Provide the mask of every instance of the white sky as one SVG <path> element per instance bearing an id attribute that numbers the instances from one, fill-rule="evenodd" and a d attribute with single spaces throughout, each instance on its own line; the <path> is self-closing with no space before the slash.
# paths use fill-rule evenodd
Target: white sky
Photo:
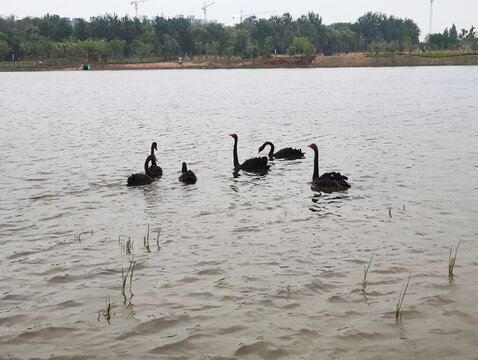
<path id="1" fill-rule="evenodd" d="M 218 0 L 206 9 L 208 21 L 214 19 L 229 26 L 238 21 L 232 17 L 238 15 L 242 9 L 244 14 L 271 12 L 257 16 L 267 18 L 272 14 L 281 15 L 285 12 L 289 12 L 294 18 L 311 11 L 318 13 L 323 19 L 324 24 L 330 24 L 336 22 L 353 22 L 367 11 L 380 12 L 402 18 L 409 18 L 415 21 L 422 31 L 421 39 L 428 33 L 429 29 L 430 0 L 275 0 Z M 0 0 L 0 16 L 14 15 L 19 18 L 30 16 L 41 17 L 47 13 L 56 14 L 62 17 L 80 17 L 88 19 L 92 16 L 117 13 L 120 17 L 126 14 L 133 17 L 135 13 L 131 0 Z M 478 0 L 433 0 L 433 13 L 432 32 L 440 32 L 455 23 L 459 32 L 462 27 L 468 29 L 473 25 L 478 26 Z M 173 17 L 180 14 L 187 16 L 192 14 L 198 18 L 203 18 L 203 12 L 204 0 L 144 0 L 139 5 L 139 14 L 150 17 L 162 14 L 166 17 Z M 209 3 L 215 0 L 205 0 Z"/>

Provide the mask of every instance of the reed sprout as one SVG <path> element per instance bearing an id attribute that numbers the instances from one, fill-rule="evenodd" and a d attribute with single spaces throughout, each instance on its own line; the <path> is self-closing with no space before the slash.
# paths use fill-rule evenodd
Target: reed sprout
<path id="1" fill-rule="evenodd" d="M 370 268 L 371 263 L 373 259 L 374 253 L 372 253 L 371 257 L 367 266 L 364 265 L 364 274 L 362 284 L 362 291 L 365 292 L 367 281 L 367 275 Z"/>
<path id="2" fill-rule="evenodd" d="M 132 288 L 132 280 L 134 269 L 134 268 L 136 261 L 133 260 L 135 259 L 131 259 L 129 263 L 129 266 L 126 272 L 126 274 L 124 268 L 122 268 L 122 293 L 126 300 L 125 289 L 126 289 L 126 285 L 129 275 L 129 290 L 131 295 L 133 295 L 131 288 Z"/>
<path id="3" fill-rule="evenodd" d="M 402 285 L 402 291 L 401 291 L 397 302 L 395 315 L 396 321 L 397 322 L 401 322 L 402 310 L 403 302 L 409 285 L 411 277 L 411 271 L 410 273 L 407 282 L 403 287 Z"/>
<path id="4" fill-rule="evenodd" d="M 109 325 L 111 319 L 113 315 L 114 317 L 114 312 L 113 312 L 111 303 L 109 294 L 105 299 L 106 307 L 105 309 L 102 313 L 103 316 L 107 321 Z M 100 319 L 100 311 L 98 314 L 98 322 Z"/>
<path id="5" fill-rule="evenodd" d="M 93 235 L 93 229 L 90 231 L 85 231 L 77 233 L 75 231 L 74 236 L 75 240 L 77 240 L 80 244 L 81 242 L 81 236 L 86 234 L 90 234 Z"/>
<path id="6" fill-rule="evenodd" d="M 148 250 L 146 251 L 150 252 L 149 242 L 150 238 L 150 230 L 149 223 L 147 227 L 147 232 L 144 236 L 144 247 Z"/>
<path id="7" fill-rule="evenodd" d="M 388 207 L 389 218 L 390 217 L 391 219 L 392 215 L 392 208 L 390 204 Z"/>
<path id="8" fill-rule="evenodd" d="M 127 255 L 131 255 L 133 252 L 134 244 L 134 240 L 131 240 L 131 238 L 129 236 L 127 241 L 121 239 L 121 235 L 119 238 L 119 245 L 120 243 L 122 253 L 126 254 Z"/>
<path id="9" fill-rule="evenodd" d="M 454 256 L 452 256 L 453 246 L 452 244 L 449 255 L 449 277 L 452 278 L 454 277 L 453 271 L 456 263 L 457 252 L 460 244 L 461 242 L 461 240 L 460 240 L 457 245 L 456 247 Z"/>
<path id="10" fill-rule="evenodd" d="M 156 241 L 157 249 L 160 250 L 159 240 L 161 231 L 161 228 L 159 228 L 155 231 L 157 232 Z"/>

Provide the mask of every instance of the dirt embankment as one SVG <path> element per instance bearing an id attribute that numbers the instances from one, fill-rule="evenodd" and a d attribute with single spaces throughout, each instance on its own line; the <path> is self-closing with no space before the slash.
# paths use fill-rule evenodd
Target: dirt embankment
<path id="1" fill-rule="evenodd" d="M 321 68 L 348 67 L 382 67 L 405 66 L 427 66 L 450 65 L 478 65 L 478 55 L 469 55 L 435 58 L 405 54 L 401 55 L 375 56 L 371 56 L 361 53 L 350 53 L 330 56 L 291 57 L 287 56 L 281 56 L 264 58 L 252 60 L 232 60 L 196 61 L 187 60 L 181 65 L 177 62 L 158 62 L 152 63 L 118 64 L 90 63 L 91 70 L 114 70 L 159 69 L 198 69 L 206 68 L 210 69 L 233 68 Z M 25 64 L 9 63 L 4 63 L 10 65 L 1 67 L 0 71 L 45 70 L 80 70 L 80 64 L 66 65 L 61 65 L 33 63 L 29 66 L 25 66 Z"/>
<path id="2" fill-rule="evenodd" d="M 98 70 L 126 70 L 149 69 L 163 69 L 198 68 L 241 68 L 245 67 L 245 68 L 253 66 L 253 62 L 251 60 L 239 61 L 229 61 L 226 60 L 222 61 L 189 61 L 185 62 L 181 65 L 177 62 L 160 62 L 152 63 L 130 64 L 103 64 L 99 63 L 95 64 L 91 64 L 91 69 Z"/>
<path id="3" fill-rule="evenodd" d="M 374 67 L 397 66 L 422 66 L 445 65 L 478 65 L 478 55 L 467 55 L 450 57 L 436 58 L 431 58 L 407 54 L 383 57 L 384 56 L 375 57 L 360 53 L 348 53 L 350 54 L 345 54 L 330 56 L 319 56 L 314 59 L 311 64 L 312 67 L 324 67 L 328 68 L 333 67 Z"/>
<path id="4" fill-rule="evenodd" d="M 451 57 L 435 58 L 431 58 L 405 54 L 392 56 L 380 56 L 376 57 L 361 53 L 350 53 L 330 56 L 324 56 L 298 57 L 291 58 L 287 56 L 250 60 L 228 60 L 206 61 L 188 61 L 180 65 L 176 62 L 168 62 L 137 64 L 91 64 L 92 69 L 103 70 L 121 70 L 144 69 L 168 69 L 191 68 L 249 68 L 253 67 L 278 68 L 299 68 L 303 67 L 320 68 L 347 67 L 377 67 L 410 66 L 456 65 L 478 65 L 478 55 L 468 55 Z"/>

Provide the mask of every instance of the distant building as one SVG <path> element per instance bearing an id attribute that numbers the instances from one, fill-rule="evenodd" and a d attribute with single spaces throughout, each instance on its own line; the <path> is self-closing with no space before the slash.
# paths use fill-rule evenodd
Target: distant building
<path id="1" fill-rule="evenodd" d="M 80 18 L 77 18 L 63 17 L 62 19 L 66 21 L 72 26 L 74 26 L 76 22 L 77 22 L 84 19 Z"/>
<path id="2" fill-rule="evenodd" d="M 191 15 L 187 16 L 187 19 L 193 24 L 199 24 L 203 22 L 203 20 L 201 19 L 196 19 L 194 15 Z"/>

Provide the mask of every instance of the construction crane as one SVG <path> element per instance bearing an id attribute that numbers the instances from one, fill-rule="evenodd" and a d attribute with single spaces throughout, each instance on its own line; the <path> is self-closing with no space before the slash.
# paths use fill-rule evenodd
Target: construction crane
<path id="1" fill-rule="evenodd" d="M 131 5 L 133 5 L 134 3 L 135 9 L 135 16 L 136 18 L 140 17 L 138 15 L 138 3 L 144 2 L 146 1 L 150 1 L 148 0 L 135 0 L 131 1 Z"/>
<path id="2" fill-rule="evenodd" d="M 207 8 L 215 3 L 215 1 L 211 2 L 207 4 L 206 5 L 206 1 L 204 1 L 204 6 L 202 8 L 204 16 L 204 23 L 208 22 L 207 21 Z"/>
<path id="3" fill-rule="evenodd" d="M 430 14 L 429 29 L 429 34 L 431 34 L 432 28 L 432 9 L 433 1 L 435 0 L 430 0 Z"/>
<path id="4" fill-rule="evenodd" d="M 262 15 L 267 14 L 275 13 L 275 11 L 267 11 L 255 13 L 245 14 L 243 14 L 243 10 L 241 9 L 239 14 L 232 17 L 234 19 L 239 18 L 239 22 L 242 23 L 245 17 L 246 18 L 252 16 Z"/>

